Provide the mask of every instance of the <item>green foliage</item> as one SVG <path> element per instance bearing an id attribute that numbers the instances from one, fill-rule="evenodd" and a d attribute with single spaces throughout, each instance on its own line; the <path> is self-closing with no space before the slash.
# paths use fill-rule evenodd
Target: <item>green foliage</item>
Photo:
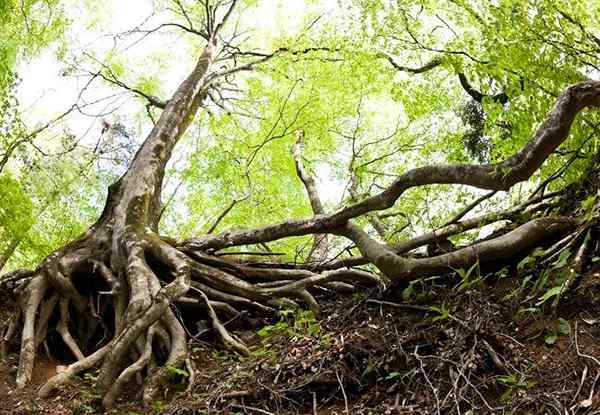
<path id="1" fill-rule="evenodd" d="M 83 379 L 89 381 L 94 382 L 97 380 L 98 376 L 98 372 L 96 371 L 92 372 L 87 372 L 83 374 Z"/>
<path id="2" fill-rule="evenodd" d="M 499 383 L 507 387 L 506 391 L 500 396 L 500 401 L 505 402 L 509 402 L 514 392 L 520 390 L 529 389 L 535 386 L 536 382 L 532 381 L 526 381 L 520 378 L 515 374 L 512 374 L 504 376 L 500 376 L 496 379 Z"/>
<path id="3" fill-rule="evenodd" d="M 152 402 L 151 407 L 154 415 L 159 415 L 164 413 L 166 409 L 166 406 L 164 402 L 160 400 L 156 400 Z"/>
<path id="4" fill-rule="evenodd" d="M 262 337 L 268 337 L 274 334 L 287 332 L 286 331 L 290 328 L 289 327 L 288 323 L 284 321 L 279 321 L 281 322 L 278 322 L 273 325 L 268 325 L 264 327 L 257 332 L 258 335 Z"/>
<path id="5" fill-rule="evenodd" d="M 379 191 L 408 169 L 433 163 L 500 161 L 522 146 L 548 114 L 557 94 L 569 84 L 594 74 L 600 60 L 591 30 L 599 26 L 600 7 L 597 0 L 583 3 L 545 0 L 505 1 L 400 1 L 392 8 L 389 1 L 342 0 L 332 14 L 327 1 L 302 2 L 245 0 L 233 15 L 238 33 L 251 33 L 240 38 L 239 50 L 268 52 L 281 47 L 293 52 L 282 53 L 253 70 L 234 74 L 234 88 L 224 94 L 232 99 L 224 109 L 206 102 L 207 111 L 200 111 L 176 151 L 165 178 L 164 200 L 172 196 L 161 221 L 161 232 L 180 238 L 202 235 L 234 200 L 239 201 L 215 230 L 240 229 L 313 215 L 302 184 L 298 178 L 289 152 L 300 128 L 305 132 L 304 160 L 314 175 L 328 212 L 350 202 L 347 191 L 349 163 L 353 160 L 358 199 Z M 202 41 L 173 28 L 152 34 L 169 46 L 162 48 L 89 46 L 85 54 L 64 39 L 80 35 L 71 32 L 64 11 L 75 5 L 84 10 L 81 25 L 98 37 L 106 35 L 118 3 L 6 0 L 0 3 L 0 25 L 3 35 L 0 58 L 0 126 L 0 159 L 11 145 L 28 136 L 16 100 L 18 63 L 48 47 L 66 63 L 65 75 L 79 73 L 75 68 L 96 68 L 145 93 L 167 99 L 180 75 L 192 65 Z M 142 136 L 151 128 L 143 98 L 137 97 L 120 120 L 131 139 L 116 136 L 114 146 L 101 155 L 118 159 L 116 172 L 107 173 L 107 162 L 91 161 L 84 169 L 83 153 L 42 162 L 35 148 L 25 143 L 17 146 L 0 185 L 14 199 L 0 210 L 0 250 L 19 243 L 7 267 L 30 266 L 56 247 L 77 235 L 96 217 L 102 204 L 106 185 L 125 168 Z M 404 240 L 426 229 L 436 228 L 479 194 L 464 187 L 441 185 L 411 189 L 393 207 L 400 214 L 383 220 L 390 230 L 389 243 Z M 580 148 L 579 158 L 549 188 L 554 189 L 577 180 L 597 148 L 597 143 L 589 138 L 599 114 L 586 113 L 586 123 L 576 123 L 567 142 L 535 173 L 534 180 L 544 180 Z M 285 239 L 268 244 L 271 250 L 284 253 L 283 260 L 303 261 L 310 251 L 312 236 Z M 159 24 L 167 21 L 188 26 L 186 19 L 170 1 L 151 2 Z M 553 274 L 540 279 L 524 278 L 520 293 L 530 289 L 542 299 Z M 464 291 L 481 280 L 475 270 L 456 270 L 462 280 L 456 289 Z M 189 18 L 201 27 L 204 10 L 200 2 L 185 0 Z M 502 208 L 521 197 L 518 190 L 481 206 Z M 597 195 L 591 195 L 581 206 L 591 220 L 597 212 Z M 398 70 L 387 60 L 389 56 L 398 66 L 417 68 L 434 61 L 430 70 L 417 74 Z M 528 275 L 537 262 L 536 252 L 517 265 Z M 459 81 L 459 73 L 484 97 L 476 101 Z M 411 283 L 402 294 L 405 301 L 415 296 L 417 285 Z M 64 150 L 67 143 L 42 145 L 41 150 Z M 491 97 L 504 92 L 509 100 L 504 104 Z M 462 243 L 477 238 L 476 232 L 463 236 Z M 232 36 L 234 28 L 224 27 L 223 37 Z M 364 217 L 356 221 L 370 231 Z M 341 239 L 332 238 L 334 244 L 342 246 Z M 500 178 L 509 170 L 497 170 Z"/>
<path id="6" fill-rule="evenodd" d="M 449 311 L 443 303 L 440 307 L 434 306 L 430 306 L 430 310 L 438 314 L 431 318 L 433 322 L 446 320 L 446 319 L 450 318 L 450 314 Z"/>
<path id="7" fill-rule="evenodd" d="M 559 318 L 556 323 L 547 330 L 546 334 L 544 339 L 546 344 L 551 345 L 555 344 L 559 336 L 569 336 L 571 333 L 569 322 L 562 318 Z"/>
<path id="8" fill-rule="evenodd" d="M 476 261 L 473 265 L 466 270 L 462 268 L 453 270 L 458 274 L 462 280 L 457 286 L 456 288 L 459 292 L 469 288 L 474 285 L 481 283 L 481 276 L 479 272 L 475 273 L 475 269 L 479 270 L 479 261 Z"/>
<path id="9" fill-rule="evenodd" d="M 187 370 L 172 366 L 166 364 L 165 368 L 170 375 L 175 376 L 188 377 L 191 375 L 190 374 Z"/>
<path id="10" fill-rule="evenodd" d="M 67 22 L 59 0 L 1 0 L 0 5 L 0 30 L 2 37 L 0 44 L 0 96 L 4 95 L 9 88 L 17 65 L 22 59 L 36 55 L 40 50 L 59 38 L 63 35 Z"/>
<path id="11" fill-rule="evenodd" d="M 319 335 L 321 328 L 314 315 L 311 310 L 293 309 L 288 308 L 280 310 L 280 314 L 283 320 L 278 322 L 273 325 L 269 325 L 264 327 L 257 332 L 258 336 L 265 338 L 277 334 L 284 334 L 292 337 L 296 336 L 300 337 L 303 336 L 314 337 Z"/>

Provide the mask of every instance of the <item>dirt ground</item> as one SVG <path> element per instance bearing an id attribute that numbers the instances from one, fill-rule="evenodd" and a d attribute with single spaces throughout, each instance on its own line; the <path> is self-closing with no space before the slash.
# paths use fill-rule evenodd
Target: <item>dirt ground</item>
<path id="1" fill-rule="evenodd" d="M 285 309 L 280 320 L 254 322 L 258 329 L 249 329 L 241 323 L 237 334 L 251 345 L 252 357 L 246 358 L 224 351 L 208 331 L 190 345 L 196 370 L 193 374 L 182 371 L 163 399 L 141 408 L 137 384 L 133 384 L 115 413 L 128 415 L 143 414 L 375 414 L 587 414 L 600 413 L 600 274 L 596 269 L 581 277 L 553 305 L 550 301 L 538 306 L 541 294 L 529 295 L 526 288 L 518 291 L 524 279 L 514 275 L 498 279 L 498 275 L 482 276 L 465 287 L 456 280 L 432 280 L 393 290 L 384 295 L 375 291 L 344 298 L 322 295 L 326 318 L 316 321 L 309 312 Z M 0 414 L 102 414 L 94 388 L 95 372 L 86 373 L 45 401 L 36 398 L 36 388 L 67 363 L 50 359 L 40 349 L 32 384 L 22 391 L 14 388 L 18 344 L 12 343 L 9 355 L 0 364 Z M 10 299 L 4 298 L 0 316 L 5 322 L 10 308 Z"/>

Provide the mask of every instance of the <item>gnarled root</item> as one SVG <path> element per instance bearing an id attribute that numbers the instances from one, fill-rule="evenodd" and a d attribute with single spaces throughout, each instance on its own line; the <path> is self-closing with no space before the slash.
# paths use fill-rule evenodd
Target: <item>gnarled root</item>
<path id="1" fill-rule="evenodd" d="M 198 252 L 188 252 L 168 244 L 153 233 L 147 232 L 140 238 L 125 238 L 123 243 L 110 249 L 103 245 L 93 245 L 101 238 L 87 237 L 50 256 L 34 276 L 20 284 L 20 310 L 1 340 L 5 345 L 17 331 L 19 314 L 24 321 L 17 383 L 21 388 L 30 382 L 36 351 L 46 341 L 48 333 L 57 332 L 74 360 L 67 368 L 50 379 L 38 391 L 43 398 L 77 375 L 98 367 L 97 387 L 103 398 L 103 406 L 112 408 L 124 388 L 131 381 L 143 379 L 143 400 L 149 404 L 180 372 L 176 369 L 187 367 L 189 374 L 193 373 L 188 354 L 188 327 L 193 327 L 193 322 L 185 321 L 175 306 L 191 304 L 204 313 L 193 317 L 211 321 L 214 331 L 225 347 L 245 356 L 250 354 L 248 346 L 222 323 L 220 316 L 239 318 L 245 312 L 267 315 L 275 313 L 278 299 L 288 303 L 300 300 L 318 316 L 320 312 L 318 303 L 311 291 L 316 288 L 344 292 L 354 292 L 354 283 L 378 284 L 381 280 L 376 275 L 361 271 L 326 271 L 321 274 L 299 269 L 268 269 L 240 265 Z M 105 254 L 107 250 L 114 253 L 112 258 Z"/>

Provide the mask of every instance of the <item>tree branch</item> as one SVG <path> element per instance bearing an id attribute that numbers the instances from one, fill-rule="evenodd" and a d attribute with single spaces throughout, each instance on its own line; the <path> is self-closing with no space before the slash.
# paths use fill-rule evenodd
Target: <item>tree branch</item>
<path id="1" fill-rule="evenodd" d="M 432 165 L 413 169 L 399 176 L 390 186 L 380 193 L 330 214 L 316 216 L 306 219 L 290 220 L 273 225 L 250 230 L 228 231 L 213 236 L 196 238 L 185 241 L 181 245 L 196 249 L 219 249 L 231 246 L 266 242 L 291 236 L 298 236 L 316 233 L 332 232 L 344 226 L 348 220 L 363 215 L 368 212 L 390 208 L 405 191 L 413 187 L 435 184 L 461 184 L 489 190 L 508 190 L 516 183 L 527 180 L 542 164 L 547 158 L 568 136 L 572 124 L 577 114 L 587 107 L 596 107 L 600 105 L 600 81 L 589 81 L 581 82 L 566 88 L 559 97 L 546 119 L 538 128 L 532 139 L 520 150 L 512 156 L 501 162 L 493 164 Z"/>
<path id="2" fill-rule="evenodd" d="M 304 185 L 306 191 L 314 214 L 316 215 L 325 213 L 321 200 L 317 191 L 315 180 L 307 171 L 302 160 L 302 148 L 304 144 L 304 130 L 297 131 L 297 140 L 292 149 L 292 153 L 295 164 L 297 174 Z M 321 261 L 326 258 L 328 249 L 328 239 L 326 234 L 315 234 L 314 241 L 310 253 L 308 257 L 310 261 L 316 260 Z"/>

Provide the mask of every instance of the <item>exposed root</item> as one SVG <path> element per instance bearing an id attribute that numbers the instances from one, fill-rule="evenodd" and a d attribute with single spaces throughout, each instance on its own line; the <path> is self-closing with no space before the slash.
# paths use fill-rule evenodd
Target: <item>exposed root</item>
<path id="1" fill-rule="evenodd" d="M 47 332 L 48 328 L 48 322 L 55 307 L 59 300 L 59 296 L 56 292 L 47 301 L 42 304 L 39 315 L 38 320 L 38 324 L 36 330 L 35 342 L 36 348 L 43 342 L 46 337 Z"/>
<path id="2" fill-rule="evenodd" d="M 69 319 L 68 312 L 68 299 L 62 299 L 60 302 L 60 321 L 56 327 L 58 332 L 69 349 L 78 360 L 85 358 L 79 347 L 73 338 L 69 331 L 68 326 Z"/>
<path id="3" fill-rule="evenodd" d="M 18 388 L 24 388 L 31 378 L 36 352 L 35 329 L 35 320 L 38 307 L 48 287 L 46 280 L 43 276 L 37 276 L 26 287 L 23 300 L 21 306 L 24 319 L 21 344 L 19 365 L 17 374 L 16 383 Z"/>
<path id="4" fill-rule="evenodd" d="M 125 369 L 124 369 L 105 395 L 103 399 L 103 406 L 108 409 L 113 407 L 116 399 L 124 386 L 138 373 L 145 367 L 147 366 L 151 358 L 152 352 L 152 343 L 155 331 L 154 326 L 152 326 L 149 330 L 146 336 L 146 340 L 143 352 L 135 362 Z"/>
<path id="5" fill-rule="evenodd" d="M 105 356 L 109 351 L 109 346 L 104 346 L 85 358 L 74 363 L 68 366 L 66 370 L 57 374 L 48 380 L 38 391 L 38 395 L 43 398 L 47 397 L 54 390 L 64 384 L 70 379 L 78 374 L 88 370 L 97 365 Z"/>
<path id="6" fill-rule="evenodd" d="M 237 336 L 231 334 L 221 323 L 211 303 L 206 295 L 201 291 L 197 290 L 206 303 L 212 323 L 214 329 L 216 330 L 224 344 L 228 349 L 231 349 L 239 353 L 244 356 L 250 356 L 250 351 L 244 344 Z"/>
<path id="7" fill-rule="evenodd" d="M 11 340 L 15 333 L 17 328 L 20 324 L 21 316 L 22 314 L 20 310 L 17 310 L 16 314 L 10 318 L 6 332 L 4 334 L 0 340 L 1 341 L 0 346 L 0 358 L 4 359 L 7 355 L 8 351 L 8 342 Z"/>

